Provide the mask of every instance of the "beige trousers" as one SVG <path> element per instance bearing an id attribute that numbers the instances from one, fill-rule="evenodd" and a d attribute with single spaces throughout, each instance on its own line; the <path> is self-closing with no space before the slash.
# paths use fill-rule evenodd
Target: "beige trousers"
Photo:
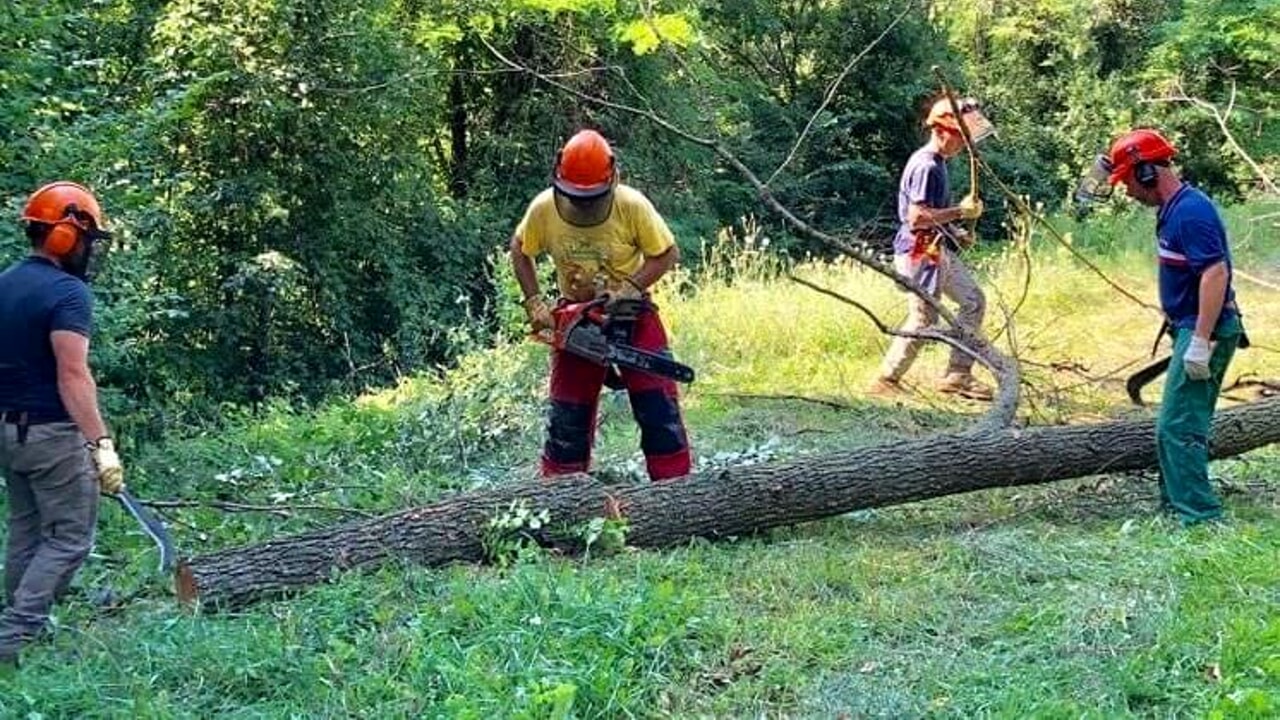
<path id="1" fill-rule="evenodd" d="M 934 297 L 945 297 L 958 304 L 957 320 L 972 330 L 980 329 L 985 313 L 986 299 L 968 267 L 951 250 L 944 250 L 939 263 L 935 264 L 927 260 L 914 260 L 907 254 L 895 254 L 894 265 L 898 273 L 915 281 L 934 293 Z M 926 340 L 901 337 L 894 337 L 881 369 L 881 377 L 898 380 L 909 370 Z M 930 327 L 937 322 L 937 313 L 914 293 L 906 292 L 908 300 L 908 316 L 901 330 L 916 331 Z M 965 352 L 952 348 L 947 373 L 970 373 L 975 360 Z"/>

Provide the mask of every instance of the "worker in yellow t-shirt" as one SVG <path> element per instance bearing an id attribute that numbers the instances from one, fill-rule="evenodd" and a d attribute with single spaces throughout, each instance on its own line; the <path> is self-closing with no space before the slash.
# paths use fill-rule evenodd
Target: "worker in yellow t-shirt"
<path id="1" fill-rule="evenodd" d="M 628 344 L 652 352 L 669 353 L 667 337 L 656 307 L 649 301 L 648 288 L 678 263 L 679 251 L 664 220 L 641 192 L 618 182 L 616 159 L 607 139 L 594 130 L 583 130 L 574 135 L 557 155 L 553 185 L 534 198 L 510 241 L 510 258 L 524 297 L 524 306 L 535 333 L 555 326 L 550 309 L 541 294 L 533 259 L 545 251 L 554 261 L 561 302 L 583 302 L 607 293 L 611 299 L 640 300 Z M 552 353 L 548 434 L 540 466 L 545 477 L 588 470 L 599 396 L 608 370 L 579 357 L 557 350 Z M 620 369 L 621 380 L 628 391 L 633 413 L 641 431 L 641 443 L 650 477 L 657 482 L 689 474 L 690 451 L 673 380 L 628 369 Z"/>

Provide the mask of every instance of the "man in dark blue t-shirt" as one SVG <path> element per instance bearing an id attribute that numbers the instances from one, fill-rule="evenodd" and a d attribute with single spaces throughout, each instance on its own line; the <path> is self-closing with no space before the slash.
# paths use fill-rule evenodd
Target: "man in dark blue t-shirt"
<path id="1" fill-rule="evenodd" d="M 966 232 L 954 225 L 958 220 L 976 220 L 982 213 L 981 200 L 968 195 L 956 206 L 951 205 L 946 161 L 964 150 L 964 139 L 949 100 L 944 98 L 935 103 L 925 123 L 930 129 L 930 140 L 910 157 L 901 175 L 898 202 L 899 228 L 894 241 L 894 266 L 898 273 L 912 279 L 935 297 L 946 296 L 958 304 L 957 320 L 975 331 L 981 326 L 985 312 L 985 296 L 965 264 L 949 245 L 968 246 L 972 241 Z M 880 396 L 901 392 L 901 378 L 911 367 L 924 340 L 897 335 L 893 340 L 871 392 Z M 992 389 L 974 378 L 971 370 L 976 359 L 960 349 L 953 347 L 945 375 L 938 381 L 937 389 L 979 400 L 991 400 Z M 908 317 L 902 328 L 903 332 L 916 332 L 937 322 L 937 312 L 918 295 L 908 292 Z"/>
<path id="2" fill-rule="evenodd" d="M 1174 352 L 1169 366 L 1157 426 L 1157 448 L 1161 474 L 1161 499 L 1188 525 L 1222 517 L 1222 507 L 1208 480 L 1208 446 L 1212 417 L 1225 373 L 1243 332 L 1232 286 L 1232 263 L 1225 228 L 1216 208 L 1205 194 L 1181 180 L 1169 165 L 1177 150 L 1155 130 L 1138 129 L 1116 139 L 1103 163 L 1111 185 L 1123 183 L 1130 198 L 1157 209 L 1157 249 L 1161 306 L 1174 333 Z"/>
<path id="3" fill-rule="evenodd" d="M 0 274 L 0 466 L 6 481 L 9 517 L 4 579 L 5 604 L 0 616 L 0 665 L 16 663 L 20 648 L 45 625 L 53 602 L 67 587 L 92 547 L 100 491 L 113 494 L 123 489 L 123 469 L 98 408 L 96 387 L 87 361 L 91 330 L 92 298 L 86 283 L 99 241 L 106 237 L 100 207 L 90 191 L 74 183 L 60 182 L 42 187 L 29 198 L 22 217 L 33 253 Z"/>

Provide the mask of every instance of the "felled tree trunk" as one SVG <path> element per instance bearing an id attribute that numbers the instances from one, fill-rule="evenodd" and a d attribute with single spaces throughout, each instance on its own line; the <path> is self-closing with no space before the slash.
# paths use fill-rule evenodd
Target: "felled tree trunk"
<path id="1" fill-rule="evenodd" d="M 605 485 L 585 475 L 565 477 L 549 483 L 530 482 L 460 495 L 429 505 L 374 519 L 190 558 L 178 570 L 178 598 L 229 608 L 329 580 L 336 571 L 374 567 L 388 560 L 401 559 L 432 566 L 484 560 L 482 538 L 487 521 L 521 499 L 533 510 L 548 510 L 553 527 L 575 527 L 593 518 L 625 516 L 628 524 L 627 543 L 641 548 L 677 544 L 694 537 L 715 538 L 745 534 L 849 512 L 989 488 L 1037 484 L 1063 479 L 1147 468 L 1156 465 L 1153 422 L 1135 421 L 967 434 L 944 434 L 887 446 L 876 446 L 787 461 L 701 473 L 667 484 Z M 1280 397 L 1220 412 L 1215 420 L 1213 457 L 1228 457 L 1280 441 Z M 571 537 L 548 534 L 541 539 L 550 544 L 574 544 Z"/>

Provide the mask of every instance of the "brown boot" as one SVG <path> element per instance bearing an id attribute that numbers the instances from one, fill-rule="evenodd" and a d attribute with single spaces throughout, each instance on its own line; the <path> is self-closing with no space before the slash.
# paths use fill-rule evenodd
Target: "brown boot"
<path id="1" fill-rule="evenodd" d="M 966 398 L 981 401 L 992 401 L 994 393 L 991 387 L 979 381 L 971 373 L 960 373 L 954 372 L 948 374 L 937 382 L 936 389 L 943 393 L 956 394 Z"/>
<path id="2" fill-rule="evenodd" d="M 872 383 L 868 389 L 870 395 L 882 397 L 892 397 L 904 394 L 906 390 L 897 379 L 882 376 L 878 378 Z"/>

